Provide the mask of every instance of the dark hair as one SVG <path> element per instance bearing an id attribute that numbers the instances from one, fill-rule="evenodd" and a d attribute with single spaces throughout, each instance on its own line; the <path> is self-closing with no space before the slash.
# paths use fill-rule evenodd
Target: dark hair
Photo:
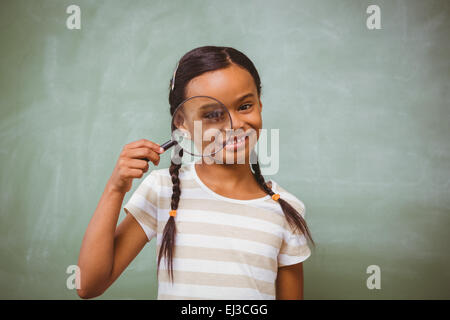
<path id="1" fill-rule="evenodd" d="M 259 75 L 253 63 L 245 54 L 231 47 L 207 46 L 202 46 L 194 49 L 188 52 L 181 58 L 169 85 L 169 94 L 170 112 L 172 116 L 177 106 L 186 98 L 185 93 L 186 87 L 189 81 L 198 76 L 206 72 L 226 68 L 234 64 L 244 68 L 250 73 L 254 80 L 259 97 L 261 94 L 261 83 Z M 158 257 L 158 263 L 157 270 L 158 272 L 160 263 L 162 256 L 166 257 L 169 276 L 173 280 L 173 260 L 176 230 L 175 221 L 175 217 L 170 216 L 164 228 L 162 241 Z M 283 199 L 279 198 L 278 201 L 286 217 L 286 219 L 295 232 L 299 230 L 314 244 L 305 220 L 288 202 Z M 181 192 L 180 185 L 180 181 L 178 176 L 181 165 L 180 160 L 176 163 L 172 160 L 169 171 L 173 185 L 172 190 L 171 207 L 172 211 L 177 209 Z M 271 188 L 266 183 L 261 173 L 259 163 L 256 159 L 256 163 L 252 163 L 253 174 L 257 182 L 266 193 L 270 195 L 274 194 Z M 179 156 L 182 156 L 184 150 L 176 146 Z"/>

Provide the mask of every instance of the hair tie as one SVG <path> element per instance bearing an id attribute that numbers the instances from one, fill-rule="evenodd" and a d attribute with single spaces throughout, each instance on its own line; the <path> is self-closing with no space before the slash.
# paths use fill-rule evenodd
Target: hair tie
<path id="1" fill-rule="evenodd" d="M 176 71 L 177 71 L 179 64 L 179 62 L 178 62 L 173 74 L 172 80 L 171 89 L 173 92 L 175 81 Z"/>
<path id="2" fill-rule="evenodd" d="M 278 200 L 280 197 L 280 195 L 278 194 L 273 194 L 272 197 L 273 200 L 278 201 Z"/>
<path id="3" fill-rule="evenodd" d="M 177 210 L 170 210 L 169 215 L 175 217 L 176 215 Z"/>

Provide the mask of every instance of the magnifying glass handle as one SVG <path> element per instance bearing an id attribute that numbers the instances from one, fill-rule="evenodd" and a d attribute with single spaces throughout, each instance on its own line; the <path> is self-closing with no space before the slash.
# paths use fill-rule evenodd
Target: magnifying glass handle
<path id="1" fill-rule="evenodd" d="M 161 145 L 161 146 L 165 151 L 175 145 L 177 142 L 173 140 L 170 140 L 166 142 Z"/>
<path id="2" fill-rule="evenodd" d="M 167 150 L 176 144 L 177 142 L 173 140 L 170 140 L 168 141 L 161 145 L 161 146 L 164 150 L 165 151 Z M 141 158 L 141 160 L 150 161 L 149 159 L 145 158 Z"/>

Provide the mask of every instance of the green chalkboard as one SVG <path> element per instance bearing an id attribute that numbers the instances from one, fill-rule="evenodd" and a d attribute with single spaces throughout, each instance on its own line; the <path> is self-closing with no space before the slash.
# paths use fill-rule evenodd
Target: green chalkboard
<path id="1" fill-rule="evenodd" d="M 271 177 L 305 203 L 307 220 L 318 248 L 304 264 L 304 299 L 450 299 L 450 256 L 448 248 L 450 216 L 450 1 L 205 1 L 85 1 L 29 1 L 7 0 L 0 2 L 0 185 L 0 299 L 79 299 L 75 291 L 67 288 L 67 266 L 76 265 L 83 235 L 123 146 L 129 142 L 144 138 L 162 143 L 169 137 L 168 84 L 177 61 L 185 52 L 202 45 L 232 46 L 248 55 L 257 67 L 262 80 L 263 124 L 265 128 L 280 128 L 280 171 Z M 157 295 L 155 245 L 152 240 L 114 284 L 99 299 L 155 299 Z M 68 29 L 66 8 L 73 3 L 81 8 L 81 29 Z M 377 5 L 380 10 L 381 29 L 367 28 L 368 5 Z M 377 265 L 381 272 L 381 289 L 369 289 L 367 267 Z M 159 168 L 169 167 L 169 155 L 164 155 Z M 126 201 L 139 184 L 135 181 Z M 126 216 L 122 209 L 119 222 Z"/>

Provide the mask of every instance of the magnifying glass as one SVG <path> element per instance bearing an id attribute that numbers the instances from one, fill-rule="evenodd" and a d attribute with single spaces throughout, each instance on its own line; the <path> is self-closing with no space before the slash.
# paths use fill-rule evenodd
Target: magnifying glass
<path id="1" fill-rule="evenodd" d="M 205 157 L 213 156 L 224 148 L 231 138 L 232 128 L 232 120 L 228 110 L 223 103 L 215 98 L 208 96 L 193 96 L 182 101 L 176 109 L 173 115 L 171 125 L 172 135 L 172 139 L 162 144 L 161 147 L 166 150 L 177 144 L 186 152 L 194 156 Z"/>

